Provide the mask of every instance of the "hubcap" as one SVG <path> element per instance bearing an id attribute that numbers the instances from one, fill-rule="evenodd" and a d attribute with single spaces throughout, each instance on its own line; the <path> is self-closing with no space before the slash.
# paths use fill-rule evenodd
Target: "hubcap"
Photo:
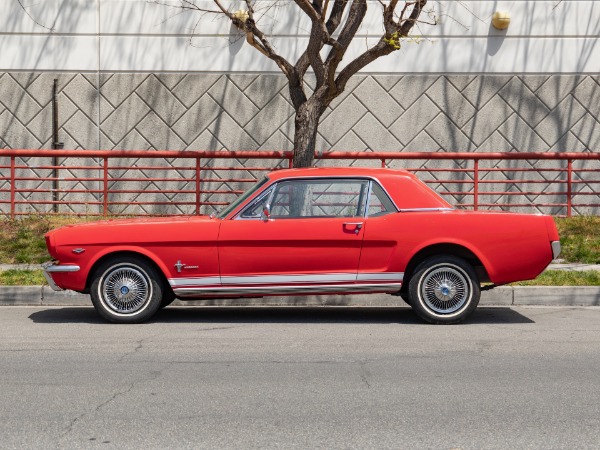
<path id="1" fill-rule="evenodd" d="M 421 286 L 421 294 L 426 306 L 436 313 L 445 314 L 453 313 L 463 307 L 469 298 L 470 292 L 469 282 L 463 273 L 451 267 L 445 266 L 433 269 L 424 276 Z"/>
<path id="2" fill-rule="evenodd" d="M 118 313 L 123 314 L 129 314 L 134 313 L 144 307 L 149 297 L 149 283 L 146 276 L 140 271 L 131 267 L 120 267 L 108 273 L 104 279 L 101 287 L 104 301 L 109 308 Z"/>

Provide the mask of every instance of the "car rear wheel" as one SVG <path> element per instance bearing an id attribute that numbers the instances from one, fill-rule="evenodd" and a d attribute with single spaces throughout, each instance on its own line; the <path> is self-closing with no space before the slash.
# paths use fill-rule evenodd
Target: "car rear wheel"
<path id="1" fill-rule="evenodd" d="M 429 258 L 421 263 L 416 269 L 409 282 L 409 297 L 412 308 L 421 318 L 431 323 L 440 324 L 449 324 L 461 322 L 472 313 L 479 303 L 480 295 L 479 281 L 473 268 L 463 259 L 449 255 L 442 255 Z"/>
<path id="2" fill-rule="evenodd" d="M 105 262 L 96 269 L 90 292 L 92 302 L 97 312 L 106 320 L 117 323 L 139 323 L 150 319 L 158 310 L 161 306 L 163 294 L 165 290 L 161 281 L 162 277 L 154 267 L 142 258 L 131 256 L 123 256 L 114 258 Z"/>

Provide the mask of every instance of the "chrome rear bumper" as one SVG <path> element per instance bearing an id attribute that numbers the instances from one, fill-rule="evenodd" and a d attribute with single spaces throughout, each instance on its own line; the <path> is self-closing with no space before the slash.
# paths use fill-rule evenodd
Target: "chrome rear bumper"
<path id="1" fill-rule="evenodd" d="M 552 241 L 551 244 L 553 259 L 557 259 L 561 252 L 561 246 L 560 241 Z"/>
<path id="2" fill-rule="evenodd" d="M 80 267 L 76 265 L 60 265 L 54 261 L 50 261 L 42 264 L 43 273 L 49 286 L 55 291 L 59 291 L 64 290 L 57 286 L 50 274 L 50 273 L 65 272 L 75 272 L 80 270 Z"/>

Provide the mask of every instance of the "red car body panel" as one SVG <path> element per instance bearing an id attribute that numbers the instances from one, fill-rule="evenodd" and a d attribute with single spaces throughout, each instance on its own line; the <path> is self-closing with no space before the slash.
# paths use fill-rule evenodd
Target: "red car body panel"
<path id="1" fill-rule="evenodd" d="M 349 273 L 357 273 L 363 236 L 362 229 L 356 234 L 354 228 L 343 225 L 353 220 L 341 218 L 320 219 L 318 227 L 314 225 L 315 219 L 277 220 L 270 221 L 238 220 L 226 220 L 221 224 L 218 243 L 221 276 L 234 276 L 248 274 L 289 274 L 330 272 Z"/>
<path id="2" fill-rule="evenodd" d="M 50 274 L 58 287 L 84 292 L 89 287 L 90 275 L 98 261 L 118 252 L 134 252 L 151 259 L 165 276 L 178 296 L 195 298 L 208 295 L 212 297 L 274 295 L 281 293 L 322 293 L 369 292 L 393 292 L 399 289 L 403 276 L 415 256 L 433 246 L 460 247 L 476 257 L 491 282 L 499 285 L 515 281 L 536 278 L 553 259 L 551 242 L 559 240 L 553 220 L 550 216 L 456 210 L 409 172 L 384 169 L 319 168 L 283 170 L 268 174 L 270 180 L 224 218 L 194 217 L 116 220 L 69 226 L 49 232 L 46 237 L 50 254 L 61 266 L 78 265 L 79 271 Z M 314 177 L 364 179 L 379 183 L 400 211 L 378 217 L 340 217 L 261 220 L 237 220 L 237 214 L 269 187 L 282 180 Z M 285 285 L 283 290 L 271 292 L 268 287 Z"/>

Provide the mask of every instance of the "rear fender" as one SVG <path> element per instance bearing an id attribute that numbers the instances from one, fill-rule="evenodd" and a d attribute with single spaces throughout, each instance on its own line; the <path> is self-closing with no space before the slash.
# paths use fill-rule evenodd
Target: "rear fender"
<path id="1" fill-rule="evenodd" d="M 412 262 L 416 255 L 430 247 L 441 245 L 455 245 L 464 248 L 472 253 L 476 257 L 477 257 L 482 264 L 489 278 L 494 278 L 496 272 L 490 260 L 477 248 L 472 245 L 472 244 L 462 240 L 454 238 L 435 238 L 437 239 L 432 239 L 426 242 L 414 250 L 407 259 L 407 269 L 411 262 Z"/>

